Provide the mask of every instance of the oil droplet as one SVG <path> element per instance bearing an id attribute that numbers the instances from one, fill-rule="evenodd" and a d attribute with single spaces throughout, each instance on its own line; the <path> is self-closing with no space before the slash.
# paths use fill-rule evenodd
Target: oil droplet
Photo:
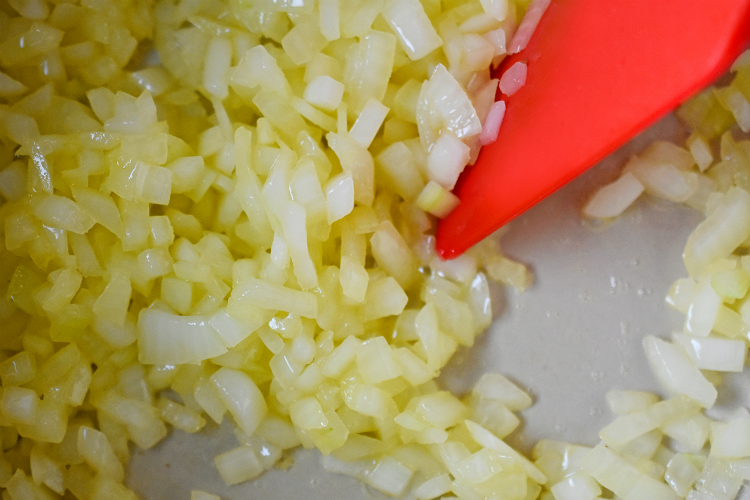
<path id="1" fill-rule="evenodd" d="M 610 295 L 614 295 L 622 291 L 623 290 L 622 281 L 618 278 L 616 276 L 612 275 L 609 280 L 610 288 Z"/>

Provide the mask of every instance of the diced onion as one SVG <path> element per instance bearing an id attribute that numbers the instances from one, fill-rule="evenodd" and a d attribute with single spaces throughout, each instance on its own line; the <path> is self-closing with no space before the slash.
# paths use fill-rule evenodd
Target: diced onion
<path id="1" fill-rule="evenodd" d="M 526 47 L 544 13 L 550 4 L 552 0 L 532 0 L 528 7 L 527 11 L 512 40 L 509 46 L 508 53 L 513 54 L 518 53 Z"/>
<path id="2" fill-rule="evenodd" d="M 480 136 L 480 141 L 483 146 L 492 143 L 497 139 L 499 132 L 506 110 L 506 105 L 504 101 L 497 101 L 491 106 L 484 122 Z"/>
<path id="3" fill-rule="evenodd" d="M 517 62 L 504 72 L 500 79 L 499 88 L 502 93 L 508 96 L 511 96 L 517 92 L 525 83 L 527 75 L 527 65 L 522 62 Z"/>
<path id="4" fill-rule="evenodd" d="M 625 173 L 614 182 L 605 186 L 598 190 L 592 198 L 588 201 L 583 210 L 584 214 L 590 217 L 601 218 L 609 218 L 618 216 L 639 197 L 644 190 L 643 185 L 639 182 L 637 178 L 630 173 Z"/>

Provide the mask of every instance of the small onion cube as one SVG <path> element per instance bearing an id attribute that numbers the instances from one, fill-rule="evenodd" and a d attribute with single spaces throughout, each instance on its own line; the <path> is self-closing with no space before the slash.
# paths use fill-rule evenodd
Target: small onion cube
<path id="1" fill-rule="evenodd" d="M 677 397 L 656 403 L 648 408 L 621 416 L 600 431 L 599 436 L 608 446 L 621 446 L 657 428 L 670 420 L 680 416 L 697 412 L 699 408 L 695 403 L 686 398 Z"/>
<path id="2" fill-rule="evenodd" d="M 750 237 L 750 194 L 740 188 L 732 187 L 727 192 L 717 206 L 697 228 L 689 236 L 683 255 L 686 266 L 691 276 L 695 276 L 705 271 L 711 262 L 728 256 L 741 244 Z"/>
<path id="3" fill-rule="evenodd" d="M 522 62 L 517 62 L 504 72 L 500 79 L 499 88 L 502 93 L 508 96 L 512 96 L 514 94 L 525 84 L 527 75 L 527 65 Z"/>
<path id="4" fill-rule="evenodd" d="M 4 388 L 0 401 L 0 411 L 3 417 L 15 422 L 29 423 L 35 421 L 39 403 L 39 399 L 35 391 L 31 389 L 12 386 Z"/>
<path id="5" fill-rule="evenodd" d="M 469 160 L 470 154 L 470 148 L 459 139 L 456 135 L 449 131 L 445 131 L 436 141 L 429 153 L 427 164 L 427 170 L 429 178 L 448 190 L 452 190 L 460 174 L 464 169 Z"/>
<path id="6" fill-rule="evenodd" d="M 599 189 L 584 207 L 583 212 L 586 216 L 597 218 L 610 218 L 618 216 L 638 198 L 644 192 L 644 187 L 635 176 L 628 172 L 624 174 L 615 181 Z"/>
<path id="7" fill-rule="evenodd" d="M 660 382 L 672 392 L 685 395 L 700 403 L 705 408 L 711 408 L 716 400 L 717 394 L 716 388 L 708 381 L 685 352 L 683 348 L 648 335 L 643 341 L 647 357 L 654 372 Z"/>
<path id="8" fill-rule="evenodd" d="M 229 309 L 236 307 L 242 308 L 246 305 L 252 305 L 265 309 L 287 312 L 309 318 L 315 318 L 318 313 L 318 303 L 316 297 L 311 293 L 294 289 L 255 278 L 248 278 L 233 288 L 229 301 Z"/>
<path id="9" fill-rule="evenodd" d="M 384 337 L 375 337 L 364 342 L 357 347 L 356 354 L 356 363 L 360 374 L 365 383 L 372 384 L 377 384 L 386 380 L 394 379 L 402 374 L 401 368 L 394 357 L 391 348 Z"/>
<path id="10" fill-rule="evenodd" d="M 342 173 L 332 178 L 325 184 L 324 189 L 326 195 L 327 211 L 327 215 L 329 224 L 341 219 L 353 211 L 354 206 L 355 196 L 354 182 L 352 176 L 346 173 Z"/>
<path id="11" fill-rule="evenodd" d="M 320 75 L 308 83 L 304 91 L 304 100 L 310 104 L 325 111 L 335 111 L 341 103 L 345 88 L 343 84 L 326 75 Z"/>
<path id="12" fill-rule="evenodd" d="M 374 161 L 369 151 L 351 137 L 347 135 L 331 133 L 325 135 L 330 147 L 336 154 L 345 173 L 350 174 L 354 184 L 354 200 L 360 204 L 369 206 L 373 204 L 375 194 L 374 173 Z"/>
<path id="13" fill-rule="evenodd" d="M 357 347 L 361 342 L 354 337 L 350 336 L 345 339 L 321 360 L 321 371 L 325 376 L 334 378 L 338 377 L 348 368 L 351 363 L 355 361 Z"/>
<path id="14" fill-rule="evenodd" d="M 555 500 L 593 500 L 601 494 L 601 488 L 597 481 L 584 472 L 580 471 L 567 477 L 550 488 Z"/>
<path id="15" fill-rule="evenodd" d="M 349 136 L 366 149 L 370 146 L 377 133 L 380 129 L 386 116 L 389 112 L 389 109 L 376 99 L 370 99 L 365 105 L 349 132 Z"/>
<path id="16" fill-rule="evenodd" d="M 417 197 L 425 185 L 420 171 L 413 154 L 409 148 L 402 142 L 395 142 L 384 149 L 375 159 L 376 168 L 378 173 L 387 179 L 397 193 L 405 200 L 411 200 Z"/>
<path id="17" fill-rule="evenodd" d="M 76 203 L 68 198 L 56 195 L 45 195 L 34 204 L 34 215 L 44 224 L 51 227 L 73 232 L 79 234 L 84 234 L 94 225 L 94 220 Z"/>
<path id="18" fill-rule="evenodd" d="M 297 203 L 289 201 L 285 203 L 278 211 L 278 216 L 284 233 L 285 239 L 293 265 L 294 272 L 300 286 L 304 290 L 317 287 L 318 283 L 317 271 L 309 253 L 306 223 L 306 213 L 304 207 Z"/>
<path id="19" fill-rule="evenodd" d="M 409 300 L 401 285 L 390 275 L 387 278 L 375 281 L 368 284 L 365 296 L 363 310 L 363 317 L 365 321 L 373 320 L 384 317 L 397 315 L 401 313 Z"/>
<path id="20" fill-rule="evenodd" d="M 696 460 L 697 457 L 682 453 L 678 453 L 668 462 L 666 471 L 664 475 L 665 482 L 670 485 L 675 492 L 682 497 L 686 497 L 700 476 L 700 465 L 698 465 L 699 459 Z"/>
<path id="21" fill-rule="evenodd" d="M 710 452 L 710 456 L 730 458 L 741 458 L 750 457 L 750 419 L 746 418 L 740 418 L 722 422 L 712 422 L 710 425 L 710 441 L 711 445 Z"/>
<path id="22" fill-rule="evenodd" d="M 222 342 L 227 348 L 231 348 L 235 346 L 250 335 L 253 331 L 246 324 L 228 315 L 225 309 L 221 309 L 214 314 L 208 321 L 209 325 L 215 330 Z"/>
<path id="23" fill-rule="evenodd" d="M 0 193 L 6 200 L 15 201 L 19 200 L 26 194 L 25 187 L 27 184 L 26 180 L 27 176 L 27 168 L 19 161 L 14 161 L 0 172 Z"/>
<path id="24" fill-rule="evenodd" d="M 401 234 L 396 229 L 391 221 L 384 221 L 378 227 L 370 239 L 370 244 L 373 256 L 378 265 L 388 271 L 389 277 L 381 281 L 387 283 L 391 280 L 395 280 L 402 289 L 407 290 L 413 284 L 418 272 L 416 258 Z M 397 293 L 398 301 L 407 297 L 403 293 Z M 395 306 L 398 302 L 391 302 Z M 404 300 L 404 307 L 407 302 Z"/>
<path id="25" fill-rule="evenodd" d="M 138 317 L 138 336 L 139 358 L 142 363 L 159 365 L 168 364 L 196 363 L 226 353 L 227 349 L 208 322 L 209 318 L 202 316 L 179 316 L 155 309 L 142 309 Z"/>
<path id="26" fill-rule="evenodd" d="M 379 460 L 373 471 L 368 475 L 366 480 L 369 485 L 378 490 L 391 496 L 398 497 L 403 493 L 415 472 L 407 466 L 388 456 L 386 456 Z"/>
<path id="27" fill-rule="evenodd" d="M 227 74 L 230 68 L 232 56 L 232 46 L 230 38 L 217 38 L 212 39 L 208 46 L 206 54 L 203 72 L 203 87 L 212 95 L 220 99 L 226 98 L 228 94 L 227 78 Z"/>
<path id="28" fill-rule="evenodd" d="M 750 131 L 750 103 L 741 91 L 734 86 L 730 85 L 716 90 L 715 94 L 724 106 L 731 112 L 735 119 L 741 130 L 746 133 Z"/>
<path id="29" fill-rule="evenodd" d="M 410 405 L 416 404 L 414 410 L 414 414 L 419 418 L 434 427 L 443 429 L 455 426 L 461 422 L 467 414 L 467 407 L 459 400 L 454 396 L 446 391 L 440 391 L 413 399 Z"/>
<path id="30" fill-rule="evenodd" d="M 236 67 L 233 68 L 230 81 L 233 86 L 242 87 L 253 89 L 259 86 L 265 90 L 278 92 L 285 96 L 291 95 L 291 88 L 282 70 L 280 69 L 276 60 L 263 45 L 258 45 L 245 52 Z"/>
<path id="31" fill-rule="evenodd" d="M 509 46 L 508 54 L 513 54 L 518 53 L 526 47 L 544 13 L 550 4 L 552 0 L 533 0 L 529 5 L 523 19 L 516 32 Z"/>
<path id="32" fill-rule="evenodd" d="M 485 13 L 488 14 L 494 18 L 499 21 L 503 21 L 506 17 L 508 13 L 508 0 L 479 0 Z"/>
<path id="33" fill-rule="evenodd" d="M 582 469 L 598 481 L 601 485 L 623 498 L 625 497 L 642 475 L 636 468 L 627 462 L 613 451 L 606 447 L 604 443 L 600 443 L 587 454 L 584 459 L 582 465 Z"/>
<path id="34" fill-rule="evenodd" d="M 735 340 L 712 337 L 695 337 L 683 334 L 675 335 L 675 342 L 683 347 L 699 369 L 706 370 L 730 372 L 739 372 L 743 371 L 747 348 L 743 340 Z"/>
<path id="35" fill-rule="evenodd" d="M 470 420 L 466 420 L 465 423 L 471 436 L 479 445 L 497 452 L 502 456 L 513 458 L 516 462 L 531 479 L 540 484 L 547 484 L 547 477 L 530 461 L 482 426 Z"/>
<path id="36" fill-rule="evenodd" d="M 327 41 L 333 41 L 340 38 L 340 2 L 343 0 L 320 0 L 319 4 L 320 18 L 319 23 L 320 27 L 320 31 Z"/>
<path id="37" fill-rule="evenodd" d="M 632 488 L 623 498 L 623 500 L 640 500 L 646 498 L 656 500 L 679 500 L 679 498 L 670 487 L 660 480 L 654 478 L 647 474 L 642 474 L 634 484 L 632 484 Z"/>
<path id="38" fill-rule="evenodd" d="M 81 426 L 78 430 L 77 448 L 83 459 L 95 470 L 99 473 L 110 477 L 116 481 L 122 481 L 124 478 L 124 471 L 122 465 L 117 458 L 112 447 L 107 438 L 102 432 L 87 426 Z"/>
<path id="39" fill-rule="evenodd" d="M 701 413 L 696 413 L 691 415 L 679 417 L 668 422 L 660 426 L 660 430 L 667 436 L 684 446 L 686 450 L 694 452 L 699 452 L 703 447 L 709 435 L 711 420 Z"/>
<path id="40" fill-rule="evenodd" d="M 0 72 L 0 93 L 3 97 L 7 97 L 16 96 L 24 93 L 28 90 L 26 86 L 16 80 L 15 80 L 3 72 Z M 47 5 L 40 1 L 39 4 Z"/>
<path id="41" fill-rule="evenodd" d="M 443 127 L 460 138 L 469 137 L 479 134 L 482 130 L 481 123 L 474 107 L 465 91 L 444 65 L 440 64 L 436 67 L 431 76 L 422 86 L 417 109 L 417 122 L 420 138 L 426 148 L 437 139 L 433 126 L 431 115 L 436 114 L 442 122 Z"/>
<path id="42" fill-rule="evenodd" d="M 439 218 L 444 218 L 459 205 L 460 201 L 454 194 L 444 188 L 439 184 L 434 181 L 429 181 L 417 198 L 416 203 L 419 208 Z"/>
<path id="43" fill-rule="evenodd" d="M 237 484 L 253 479 L 263 473 L 265 470 L 256 453 L 251 446 L 242 445 L 232 450 L 218 455 L 214 458 L 214 462 L 219 473 L 226 484 L 231 486 Z"/>
<path id="44" fill-rule="evenodd" d="M 521 411 L 530 407 L 533 402 L 531 396 L 503 375 L 496 373 L 489 373 L 482 376 L 472 390 L 472 394 L 478 397 L 499 401 L 512 411 Z"/>
<path id="45" fill-rule="evenodd" d="M 503 28 L 498 28 L 498 29 L 487 32 L 484 36 L 486 40 L 490 42 L 495 49 L 494 53 L 494 57 L 496 58 L 505 54 L 506 52 L 506 32 Z"/>
<path id="46" fill-rule="evenodd" d="M 408 382 L 416 386 L 426 382 L 435 376 L 435 372 L 429 368 L 425 362 L 405 346 L 397 349 L 392 354 L 401 367 L 402 375 Z"/>
<path id="47" fill-rule="evenodd" d="M 451 481 L 450 476 L 446 473 L 444 473 L 426 480 L 414 489 L 413 493 L 415 498 L 419 500 L 428 500 L 440 497 L 451 490 Z"/>
<path id="48" fill-rule="evenodd" d="M 93 308 L 94 314 L 105 318 L 110 321 L 120 325 L 124 324 L 128 308 L 130 303 L 132 291 L 130 278 L 121 272 L 114 272 L 110 278 L 109 282 L 101 294 L 94 303 Z"/>
<path id="49" fill-rule="evenodd" d="M 697 133 L 693 133 L 687 141 L 688 148 L 695 162 L 698 166 L 701 172 L 705 172 L 713 162 L 713 154 L 708 143 L 707 142 L 704 137 Z"/>
<path id="50" fill-rule="evenodd" d="M 352 387 L 346 402 L 347 406 L 360 414 L 382 419 L 386 418 L 390 415 L 395 416 L 397 408 L 392 398 L 389 393 L 375 386 L 363 384 L 357 384 Z"/>
<path id="51" fill-rule="evenodd" d="M 711 284 L 710 280 L 705 279 L 698 287 L 688 309 L 685 326 L 685 330 L 689 333 L 696 336 L 705 337 L 709 335 L 712 330 L 716 320 L 722 301 L 720 297 L 715 291 Z"/>
<path id="52" fill-rule="evenodd" d="M 493 142 L 497 139 L 499 132 L 506 110 L 506 105 L 504 101 L 497 101 L 491 105 L 484 122 L 480 136 L 480 141 L 483 146 L 487 145 Z"/>
<path id="53" fill-rule="evenodd" d="M 655 394 L 650 392 L 629 390 L 613 390 L 606 393 L 606 401 L 611 412 L 617 415 L 623 415 L 646 409 L 659 401 L 659 397 Z"/>
<path id="54" fill-rule="evenodd" d="M 359 42 L 353 45 L 347 54 L 344 66 L 344 81 L 351 99 L 347 103 L 355 113 L 359 112 L 371 97 L 382 101 L 386 94 L 391 73 L 393 69 L 397 39 L 393 34 L 375 30 L 369 30 L 369 24 L 365 32 L 359 37 Z M 374 12 L 373 21 L 377 13 L 377 4 L 365 4 L 365 8 L 369 7 Z M 344 35 L 349 36 L 344 30 Z"/>
<path id="55" fill-rule="evenodd" d="M 419 0 L 386 0 L 382 14 L 396 36 L 401 46 L 411 60 L 419 60 L 442 45 L 443 41 L 435 30 L 422 5 Z"/>
<path id="56" fill-rule="evenodd" d="M 224 367 L 220 369 L 209 378 L 216 389 L 220 399 L 229 410 L 240 429 L 248 436 L 252 435 L 265 417 L 267 413 L 266 402 L 261 392 L 249 376 L 241 371 Z"/>
<path id="57" fill-rule="evenodd" d="M 328 44 L 328 40 L 323 36 L 314 22 L 308 21 L 303 21 L 295 25 L 284 37 L 281 42 L 285 52 L 292 60 L 296 64 L 304 64 L 308 62 Z"/>
<path id="58" fill-rule="evenodd" d="M 329 425 L 329 422 L 323 411 L 320 402 L 314 397 L 308 397 L 306 398 L 298 399 L 289 406 L 290 417 L 295 426 L 303 430 L 316 429 L 323 429 Z"/>
<path id="59" fill-rule="evenodd" d="M 683 202 L 689 199 L 697 191 L 699 183 L 697 174 L 693 172 L 687 172 L 670 163 L 662 163 L 646 158 L 635 158 L 626 166 L 626 171 L 633 174 L 643 185 L 649 194 L 675 202 Z"/>
<path id="60" fill-rule="evenodd" d="M 355 302 L 364 302 L 369 280 L 369 276 L 365 268 L 360 263 L 356 262 L 351 258 L 346 256 L 342 256 L 340 264 L 340 281 L 343 294 L 348 298 Z"/>

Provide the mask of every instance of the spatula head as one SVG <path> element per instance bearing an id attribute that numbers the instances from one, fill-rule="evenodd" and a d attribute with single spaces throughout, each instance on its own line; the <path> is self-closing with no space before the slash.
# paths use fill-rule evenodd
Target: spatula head
<path id="1" fill-rule="evenodd" d="M 447 217 L 438 224 L 436 249 L 443 258 L 455 257 L 577 176 L 725 72 L 750 41 L 750 0 L 552 0 L 527 48 L 503 62 L 503 68 L 522 60 L 529 66 L 526 84 L 514 95 L 505 98 L 507 109 L 497 142 L 483 148 L 477 162 L 463 173 L 455 191 L 462 203 Z"/>

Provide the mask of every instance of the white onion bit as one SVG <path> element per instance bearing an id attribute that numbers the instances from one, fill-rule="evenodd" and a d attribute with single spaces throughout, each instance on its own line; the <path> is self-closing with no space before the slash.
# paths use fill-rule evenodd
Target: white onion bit
<path id="1" fill-rule="evenodd" d="M 599 218 L 606 218 L 615 217 L 619 215 L 639 197 L 644 190 L 644 187 L 635 176 L 628 172 L 624 174 L 614 182 L 603 187 L 592 197 L 583 209 L 584 214 L 590 217 Z"/>
<path id="2" fill-rule="evenodd" d="M 491 106 L 480 134 L 480 141 L 483 146 L 491 143 L 495 141 L 499 134 L 499 130 L 505 114 L 506 109 L 506 105 L 504 101 L 497 101 Z"/>
<path id="3" fill-rule="evenodd" d="M 533 0 L 529 6 L 527 11 L 508 48 L 508 54 L 516 54 L 527 47 L 528 43 L 544 13 L 552 0 Z"/>
<path id="4" fill-rule="evenodd" d="M 502 76 L 499 85 L 500 91 L 507 96 L 511 96 L 517 92 L 525 83 L 527 75 L 527 64 L 520 62 L 515 62 Z"/>

